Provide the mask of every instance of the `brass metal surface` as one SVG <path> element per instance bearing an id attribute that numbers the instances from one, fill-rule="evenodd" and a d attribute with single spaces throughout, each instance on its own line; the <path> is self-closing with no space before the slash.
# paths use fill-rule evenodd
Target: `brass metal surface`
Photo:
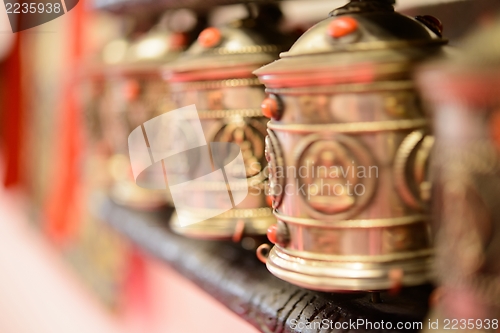
<path id="1" fill-rule="evenodd" d="M 433 55 L 439 54 L 441 46 L 447 41 L 419 21 L 396 13 L 389 1 L 351 2 L 311 28 L 278 60 L 254 72 L 266 86 L 266 92 L 282 104 L 281 117 L 269 120 L 266 152 L 269 163 L 269 187 L 278 224 L 276 239 L 281 239 L 271 251 L 266 263 L 269 270 L 278 277 L 303 287 L 325 291 L 381 290 L 421 284 L 430 281 L 433 249 L 429 225 L 427 172 L 429 151 L 433 141 L 429 134 L 429 122 L 422 109 L 412 76 L 415 65 Z"/>
<path id="2" fill-rule="evenodd" d="M 173 97 L 178 107 L 195 104 L 208 142 L 225 142 L 238 143 L 242 151 L 247 172 L 247 180 L 241 182 L 241 186 L 248 186 L 249 194 L 241 203 L 231 210 L 208 220 L 187 225 L 181 225 L 178 218 L 174 217 L 171 222 L 172 229 L 177 233 L 190 237 L 208 239 L 239 240 L 245 235 L 265 235 L 268 227 L 277 221 L 267 203 L 263 187 L 263 182 L 267 176 L 265 172 L 266 162 L 264 151 L 267 119 L 262 116 L 260 104 L 265 95 L 264 88 L 251 72 L 257 68 L 276 59 L 280 50 L 287 46 L 289 37 L 277 38 L 278 34 L 273 22 L 260 22 L 258 18 L 249 18 L 216 28 L 208 28 L 192 46 L 177 60 L 164 68 L 164 76 L 171 84 Z M 206 200 L 217 200 L 218 193 L 228 192 L 226 186 L 210 187 L 210 184 L 199 184 L 206 192 Z M 193 215 L 200 214 L 200 209 L 193 201 Z M 273 43 L 280 40 L 284 45 Z"/>

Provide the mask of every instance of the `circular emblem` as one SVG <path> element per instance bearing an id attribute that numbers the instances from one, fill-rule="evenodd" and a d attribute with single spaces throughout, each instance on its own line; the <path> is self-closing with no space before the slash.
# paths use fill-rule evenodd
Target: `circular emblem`
<path id="1" fill-rule="evenodd" d="M 310 214 L 316 218 L 329 219 L 347 219 L 355 214 L 367 204 L 373 196 L 378 176 L 378 166 L 374 164 L 372 156 L 364 146 L 356 139 L 345 135 L 325 136 L 315 134 L 307 137 L 298 145 L 297 150 L 296 176 L 298 183 L 298 191 L 310 209 Z"/>
<path id="2" fill-rule="evenodd" d="M 402 142 L 396 154 L 394 165 L 394 179 L 397 191 L 405 203 L 410 207 L 417 209 L 424 209 L 425 206 L 424 202 L 428 200 L 430 196 L 430 183 L 428 180 L 428 166 L 430 153 L 434 143 L 434 138 L 425 134 L 424 130 L 418 130 L 409 134 Z"/>
<path id="3" fill-rule="evenodd" d="M 284 189 L 284 182 L 285 174 L 284 165 L 282 153 L 278 140 L 276 136 L 272 130 L 268 130 L 268 135 L 265 140 L 266 145 L 265 150 L 265 156 L 267 160 L 268 164 L 268 172 L 269 194 L 272 199 L 272 207 L 275 209 L 279 207 L 282 201 Z"/>

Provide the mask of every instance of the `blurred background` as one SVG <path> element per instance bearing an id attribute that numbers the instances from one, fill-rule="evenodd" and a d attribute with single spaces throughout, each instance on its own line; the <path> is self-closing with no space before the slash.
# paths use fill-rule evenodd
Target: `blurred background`
<path id="1" fill-rule="evenodd" d="M 88 83 L 96 68 L 112 67 L 120 39 L 134 40 L 168 18 L 169 27 L 184 36 L 179 43 L 189 43 L 189 33 L 207 25 L 219 25 L 247 15 L 245 6 L 225 1 L 208 0 L 202 8 L 190 1 L 82 0 L 64 15 L 39 26 L 16 33 L 12 32 L 4 5 L 0 6 L 0 310 L 0 333 L 43 332 L 183 332 L 255 332 L 254 328 L 226 309 L 172 269 L 153 258 L 132 244 L 99 219 L 99 201 L 107 193 L 113 168 L 107 161 L 109 147 L 102 143 L 94 130 L 91 114 L 97 87 Z M 445 35 L 454 46 L 470 31 L 490 22 L 499 5 L 497 0 L 441 1 L 435 0 L 399 0 L 396 8 L 409 15 L 430 14 L 442 19 Z M 327 16 L 328 12 L 346 2 L 333 0 L 298 0 L 279 2 L 284 17 L 282 29 L 301 33 Z M 114 51 L 104 51 L 114 41 Z M 176 10 L 168 9 L 170 2 L 175 3 Z M 185 6 L 189 11 L 178 11 Z"/>

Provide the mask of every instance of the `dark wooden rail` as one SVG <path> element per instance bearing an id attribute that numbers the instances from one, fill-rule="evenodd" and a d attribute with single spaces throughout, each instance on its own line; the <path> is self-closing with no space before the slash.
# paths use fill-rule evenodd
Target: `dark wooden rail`
<path id="1" fill-rule="evenodd" d="M 92 9 L 109 11 L 117 13 L 133 13 L 138 11 L 149 11 L 147 12 L 161 10 L 184 8 L 189 8 L 198 11 L 203 11 L 217 6 L 247 3 L 266 3 L 275 2 L 275 0 L 92 0 Z"/>
<path id="2" fill-rule="evenodd" d="M 418 329 L 404 330 L 397 329 L 398 322 L 407 323 L 422 322 L 427 312 L 427 301 L 432 288 L 428 286 L 404 289 L 399 295 L 381 294 L 382 303 L 372 303 L 369 293 L 323 293 L 302 289 L 276 278 L 268 272 L 264 264 L 258 261 L 253 252 L 245 250 L 236 244 L 229 243 L 192 240 L 173 234 L 167 226 L 171 211 L 152 213 L 138 212 L 117 205 L 110 201 L 105 201 L 101 210 L 103 220 L 143 249 L 175 269 L 219 301 L 236 314 L 263 332 L 294 332 L 313 332 L 352 331 L 354 327 L 344 324 L 344 329 L 337 330 L 329 328 L 362 319 L 375 325 L 384 321 L 386 329 L 367 328 L 356 331 L 398 332 L 402 331 L 410 332 Z M 387 328 L 388 321 L 392 324 L 392 329 Z M 329 327 L 320 327 L 326 321 Z"/>

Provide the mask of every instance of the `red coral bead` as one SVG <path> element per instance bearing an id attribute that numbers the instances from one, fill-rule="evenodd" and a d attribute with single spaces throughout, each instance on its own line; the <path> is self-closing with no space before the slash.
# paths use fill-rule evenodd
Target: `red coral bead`
<path id="1" fill-rule="evenodd" d="M 434 32 L 439 36 L 441 37 L 444 29 L 442 22 L 437 18 L 433 16 L 429 15 L 425 15 L 421 16 L 417 16 L 415 19 L 421 22 Z"/>
<path id="2" fill-rule="evenodd" d="M 276 116 L 278 111 L 278 103 L 275 99 L 268 97 L 262 102 L 261 107 L 263 115 L 268 118 L 271 118 Z"/>
<path id="3" fill-rule="evenodd" d="M 188 38 L 186 34 L 182 33 L 174 33 L 171 37 L 170 41 L 170 45 L 173 50 L 181 50 L 186 46 L 188 42 Z"/>
<path id="4" fill-rule="evenodd" d="M 131 101 L 135 100 L 139 97 L 140 91 L 140 84 L 135 80 L 128 80 L 125 84 L 123 94 L 124 92 L 124 96 L 127 101 Z"/>
<path id="5" fill-rule="evenodd" d="M 212 27 L 208 28 L 207 28 L 201 32 L 198 38 L 199 43 L 204 47 L 206 48 L 210 48 L 215 46 L 219 44 L 221 40 L 222 36 L 222 35 L 219 29 Z"/>
<path id="6" fill-rule="evenodd" d="M 266 202 L 269 207 L 273 207 L 273 197 L 269 195 L 267 195 L 266 198 Z"/>
<path id="7" fill-rule="evenodd" d="M 328 29 L 328 33 L 330 37 L 334 38 L 338 38 L 343 37 L 350 34 L 354 32 L 358 29 L 358 22 L 354 18 L 348 17 L 345 17 L 336 19 L 329 24 Z"/>
<path id="8" fill-rule="evenodd" d="M 274 225 L 270 226 L 267 231 L 267 236 L 268 238 L 271 243 L 276 244 L 277 240 L 277 232 L 278 227 L 275 223 Z"/>

